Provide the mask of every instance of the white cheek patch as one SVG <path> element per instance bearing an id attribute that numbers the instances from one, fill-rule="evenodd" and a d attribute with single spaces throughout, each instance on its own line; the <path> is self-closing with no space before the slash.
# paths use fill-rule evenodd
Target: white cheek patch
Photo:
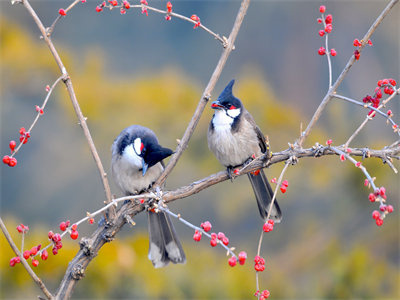
<path id="1" fill-rule="evenodd" d="M 136 138 L 134 141 L 134 149 L 137 155 L 140 155 L 141 153 L 141 144 L 142 146 L 141 140 L 140 138 Z"/>
<path id="2" fill-rule="evenodd" d="M 233 118 L 237 117 L 240 113 L 241 109 L 239 108 L 235 108 L 237 109 L 233 109 L 227 110 L 227 114 L 232 118 Z"/>
<path id="3" fill-rule="evenodd" d="M 132 144 L 129 144 L 125 149 L 122 156 L 128 163 L 140 168 L 142 167 L 142 158 L 137 155 Z M 139 149 L 140 151 L 140 146 Z"/>

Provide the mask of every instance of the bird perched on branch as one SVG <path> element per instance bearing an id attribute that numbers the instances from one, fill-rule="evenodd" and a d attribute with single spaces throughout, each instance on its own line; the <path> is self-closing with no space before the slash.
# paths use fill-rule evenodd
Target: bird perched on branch
<path id="1" fill-rule="evenodd" d="M 221 164 L 227 167 L 228 174 L 232 179 L 232 169 L 251 161 L 253 155 L 258 156 L 268 152 L 268 147 L 264 136 L 251 115 L 244 107 L 241 101 L 232 94 L 232 88 L 234 84 L 233 79 L 225 88 L 216 101 L 212 102 L 211 107 L 215 111 L 209 126 L 208 133 L 208 144 L 209 148 L 214 154 Z M 248 173 L 248 177 L 250 181 L 255 194 L 260 214 L 263 219 L 266 220 L 272 199 L 273 195 L 272 189 L 262 169 L 252 173 Z M 281 220 L 281 211 L 275 198 L 271 213 L 270 218 L 277 222 Z"/>
<path id="2" fill-rule="evenodd" d="M 164 170 L 163 159 L 171 155 L 173 151 L 160 145 L 154 132 L 147 128 L 139 125 L 133 125 L 124 129 L 115 140 L 112 146 L 112 159 L 111 166 L 113 179 L 117 185 L 125 195 L 133 195 L 138 194 L 150 188 Z M 156 268 L 162 267 L 166 265 L 171 261 L 173 263 L 185 263 L 186 260 L 184 252 L 175 230 L 168 214 L 161 211 L 156 212 L 148 211 L 149 249 L 148 257 Z"/>

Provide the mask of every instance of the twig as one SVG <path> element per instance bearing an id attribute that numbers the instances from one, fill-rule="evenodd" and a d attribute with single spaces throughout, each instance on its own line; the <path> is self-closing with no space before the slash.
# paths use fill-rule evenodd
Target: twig
<path id="1" fill-rule="evenodd" d="M 213 73 L 206 87 L 195 111 L 192 118 L 187 127 L 184 134 L 179 143 L 175 152 L 172 156 L 163 172 L 156 182 L 154 187 L 161 186 L 177 163 L 180 157 L 188 145 L 190 139 L 198 123 L 206 105 L 211 96 L 211 94 L 219 77 L 234 46 L 234 43 L 251 0 L 243 0 L 227 42 L 227 45 L 223 52 Z"/>
<path id="2" fill-rule="evenodd" d="M 46 30 L 44 26 L 34 10 L 31 6 L 28 0 L 22 0 L 22 3 L 34 20 L 40 31 L 56 62 L 60 69 L 63 76 L 64 76 L 63 80 L 67 88 L 68 93 L 78 119 L 87 141 L 93 157 L 97 166 L 102 181 L 106 196 L 106 203 L 110 203 L 112 200 L 111 192 L 106 173 L 103 166 L 87 125 L 86 119 L 83 115 L 75 94 L 72 82 L 62 61 L 55 47 L 51 40 L 47 35 Z M 110 216 L 114 215 L 114 210 L 112 207 L 110 211 Z"/>
<path id="3" fill-rule="evenodd" d="M 301 147 L 306 139 L 310 133 L 312 129 L 319 119 L 322 113 L 326 106 L 332 98 L 335 93 L 343 80 L 356 60 L 355 59 L 354 55 L 352 55 L 346 65 L 342 72 L 332 86 L 328 91 L 320 104 L 315 112 L 306 129 L 302 133 L 296 142 L 296 145 Z M 383 20 L 393 7 L 400 0 L 391 0 L 389 4 L 385 8 L 377 18 L 363 38 L 363 42 L 357 51 L 361 52 L 366 45 L 371 36 Z"/>
<path id="4" fill-rule="evenodd" d="M 1 217 L 0 218 L 0 227 L 9 244 L 17 256 L 19 256 L 22 264 L 36 284 L 37 284 L 47 298 L 48 299 L 53 299 L 54 297 L 53 296 L 48 290 L 43 282 L 35 273 L 24 258 L 12 239 Z"/>

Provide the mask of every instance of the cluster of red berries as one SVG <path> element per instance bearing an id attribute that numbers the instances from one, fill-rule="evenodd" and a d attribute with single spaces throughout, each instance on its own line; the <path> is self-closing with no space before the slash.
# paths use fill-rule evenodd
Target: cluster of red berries
<path id="1" fill-rule="evenodd" d="M 260 294 L 260 291 L 256 291 L 254 295 L 256 297 L 261 300 L 265 300 L 266 299 L 270 296 L 270 292 L 267 290 L 262 291 Z"/>
<path id="2" fill-rule="evenodd" d="M 233 256 L 228 260 L 228 264 L 232 267 L 236 266 L 238 260 L 240 265 L 244 265 L 247 258 L 247 253 L 245 251 L 241 251 L 238 256 L 238 258 L 237 258 L 234 256 Z"/>
<path id="3" fill-rule="evenodd" d="M 24 251 L 23 254 L 24 259 L 28 260 L 30 257 L 31 259 L 32 266 L 36 267 L 39 265 L 39 261 L 33 258 L 37 255 L 41 248 L 41 244 L 37 245 L 39 246 L 33 247 L 29 250 Z M 42 260 L 47 260 L 48 256 L 47 250 L 44 249 L 41 253 L 40 255 L 41 255 Z"/>
<path id="4" fill-rule="evenodd" d="M 23 127 L 21 127 L 19 131 L 20 135 L 20 137 L 19 139 L 22 144 L 26 144 L 31 136 L 29 132 L 26 132 L 26 129 Z M 11 167 L 13 167 L 17 165 L 17 160 L 15 157 L 7 155 L 4 155 L 2 159 L 3 163 L 8 165 Z M 13 140 L 8 144 L 12 154 L 15 150 L 16 146 L 16 142 Z"/>
<path id="5" fill-rule="evenodd" d="M 265 232 L 269 232 L 273 230 L 274 222 L 272 219 L 269 219 L 268 221 L 264 223 L 263 227 L 263 231 Z"/>
<path id="6" fill-rule="evenodd" d="M 356 47 L 361 47 L 363 42 L 363 40 L 359 41 L 360 40 L 356 39 L 353 42 L 353 46 Z M 354 52 L 354 56 L 356 60 L 359 60 L 361 54 L 359 50 L 357 48 Z M 373 45 L 371 40 L 369 40 L 368 39 L 367 44 L 371 46 Z"/>
<path id="7" fill-rule="evenodd" d="M 74 240 L 78 239 L 79 233 L 77 230 L 77 224 L 73 224 L 71 227 L 71 230 L 70 237 Z M 67 229 L 70 225 L 70 221 L 68 220 L 65 222 L 61 222 L 59 226 L 61 231 L 66 231 Z"/>
<path id="8" fill-rule="evenodd" d="M 61 249 L 63 245 L 62 246 L 61 235 L 58 233 L 54 233 L 51 231 L 49 231 L 48 236 L 49 240 L 53 242 L 54 244 L 52 250 L 53 255 L 57 255 L 59 250 Z"/>
<path id="9" fill-rule="evenodd" d="M 282 193 L 285 193 L 287 190 L 288 185 L 288 181 L 286 180 L 284 180 L 281 184 L 281 185 L 280 189 Z"/>
<path id="10" fill-rule="evenodd" d="M 372 216 L 372 217 L 376 222 L 377 226 L 379 226 L 383 225 L 383 220 L 386 216 L 387 214 L 392 213 L 394 209 L 392 205 L 389 205 L 381 204 L 379 208 L 380 212 L 376 211 L 378 210 L 373 211 Z M 387 198 L 386 193 L 386 189 L 383 187 L 379 188 L 377 188 L 374 193 L 370 193 L 368 198 L 370 202 L 374 202 L 381 201 L 381 199 L 386 200 Z M 367 185 L 369 184 L 364 184 Z"/>
<path id="11" fill-rule="evenodd" d="M 171 20 L 171 16 L 170 14 L 172 11 L 172 6 L 171 2 L 168 1 L 166 5 L 167 11 L 167 16 L 166 14 L 165 18 L 167 21 Z"/>
<path id="12" fill-rule="evenodd" d="M 35 105 L 35 110 L 41 115 L 43 115 L 44 111 L 43 112 L 43 108 L 42 108 L 37 105 Z"/>
<path id="13" fill-rule="evenodd" d="M 372 96 L 368 95 L 364 97 L 362 101 L 367 104 L 372 104 L 373 108 L 378 108 L 380 104 L 381 99 L 383 96 L 382 92 L 382 88 L 383 88 L 383 92 L 388 95 L 392 95 L 394 92 L 396 86 L 396 82 L 394 79 L 390 78 L 391 79 L 383 79 L 378 81 L 374 92 L 374 96 Z M 373 117 L 377 114 L 372 109 L 368 114 L 369 116 Z M 390 115 L 388 110 L 388 116 L 392 116 L 392 112 L 390 110 Z"/>
<path id="14" fill-rule="evenodd" d="M 31 136 L 30 137 L 30 132 L 26 132 L 26 129 L 23 127 L 21 127 L 19 131 L 20 135 L 20 136 L 19 140 L 24 144 L 25 144 L 29 141 L 28 140 Z"/>
<path id="15" fill-rule="evenodd" d="M 257 272 L 261 272 L 265 270 L 265 262 L 264 258 L 260 257 L 262 256 L 256 255 L 254 260 L 255 264 L 254 267 Z"/>
<path id="16" fill-rule="evenodd" d="M 16 230 L 20 233 L 27 233 L 29 231 L 29 227 L 21 223 L 21 224 L 16 227 Z"/>
<path id="17" fill-rule="evenodd" d="M 196 22 L 193 28 L 195 29 L 196 28 L 200 26 L 201 24 L 200 19 L 197 15 L 193 14 L 190 18 L 192 20 L 195 22 Z"/>
<path id="18" fill-rule="evenodd" d="M 325 14 L 326 8 L 324 5 L 320 6 L 319 11 L 322 15 L 321 18 L 318 18 L 317 21 L 319 24 L 323 24 L 324 28 L 320 30 L 319 30 L 318 34 L 322 37 L 332 32 L 333 26 L 332 24 L 333 18 L 331 14 L 329 14 L 325 17 L 324 12 Z M 317 50 L 319 55 L 323 55 L 327 54 L 327 50 L 323 47 L 321 47 Z M 331 50 L 330 48 L 330 55 L 332 56 L 336 56 L 337 54 L 336 50 L 332 48 Z"/>
<path id="19" fill-rule="evenodd" d="M 210 222 L 208 221 L 201 223 L 201 227 L 205 232 L 209 232 L 210 231 L 212 226 Z M 202 236 L 202 232 L 198 230 L 195 230 L 195 235 L 194 233 L 193 239 L 198 242 L 200 241 Z"/>

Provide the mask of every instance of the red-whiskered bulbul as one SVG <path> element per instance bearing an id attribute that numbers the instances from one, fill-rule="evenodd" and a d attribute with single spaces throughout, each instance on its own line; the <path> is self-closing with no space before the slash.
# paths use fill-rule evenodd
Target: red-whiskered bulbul
<path id="1" fill-rule="evenodd" d="M 115 140 L 112 146 L 112 160 L 111 164 L 112 174 L 115 182 L 125 195 L 133 195 L 138 194 L 150 188 L 164 170 L 163 159 L 171 155 L 173 151 L 160 145 L 154 132 L 147 128 L 139 125 L 133 125 L 124 129 Z M 161 211 L 157 212 L 148 211 L 149 251 L 148 256 L 155 268 L 163 267 L 171 261 L 173 263 L 186 263 L 186 258 L 184 252 L 175 230 L 169 216 L 165 213 Z"/>
<path id="2" fill-rule="evenodd" d="M 229 175 L 231 178 L 232 169 L 244 164 L 251 159 L 253 155 L 260 156 L 268 151 L 265 136 L 264 136 L 251 115 L 244 107 L 241 101 L 232 94 L 232 88 L 234 84 L 233 79 L 225 88 L 216 101 L 212 102 L 211 106 L 215 111 L 208 130 L 208 146 L 222 165 L 226 166 Z M 253 188 L 261 217 L 266 220 L 273 195 L 272 189 L 262 169 L 258 172 L 248 173 L 248 177 Z M 277 222 L 281 220 L 281 211 L 275 198 L 270 218 Z"/>

